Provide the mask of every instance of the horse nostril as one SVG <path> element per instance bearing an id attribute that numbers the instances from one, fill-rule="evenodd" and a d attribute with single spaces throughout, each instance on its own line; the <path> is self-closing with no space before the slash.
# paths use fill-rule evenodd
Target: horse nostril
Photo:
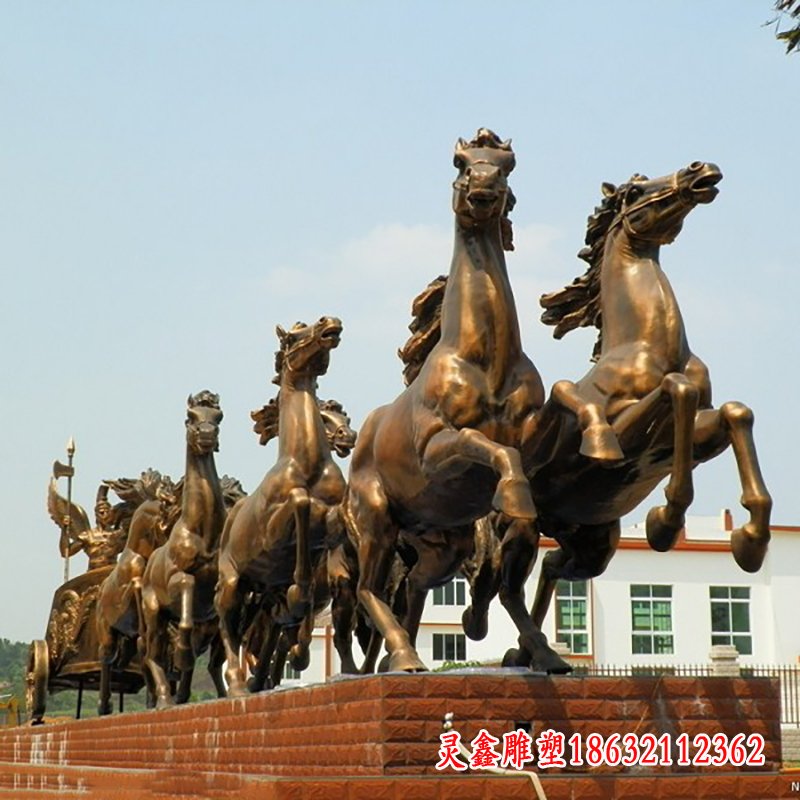
<path id="1" fill-rule="evenodd" d="M 702 162 L 698 161 L 694 161 L 689 165 L 689 169 L 693 171 L 696 171 L 702 168 L 703 164 Z"/>

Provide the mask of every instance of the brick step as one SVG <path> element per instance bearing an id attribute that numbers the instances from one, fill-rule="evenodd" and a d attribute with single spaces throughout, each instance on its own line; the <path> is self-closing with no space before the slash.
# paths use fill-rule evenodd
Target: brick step
<path id="1" fill-rule="evenodd" d="M 0 764 L 0 798 L 16 798 L 20 800 L 49 800 L 54 797 L 87 800 L 236 800 L 301 800 L 312 797 L 316 800 L 537 800 L 531 780 L 521 775 L 501 776 L 476 774 L 462 775 L 311 778 L 281 778 L 261 779 L 240 775 L 159 770 L 111 770 L 76 767 Z M 542 786 L 548 800 L 771 800 L 797 797 L 798 773 L 718 774 L 701 775 L 573 776 L 542 776 Z"/>

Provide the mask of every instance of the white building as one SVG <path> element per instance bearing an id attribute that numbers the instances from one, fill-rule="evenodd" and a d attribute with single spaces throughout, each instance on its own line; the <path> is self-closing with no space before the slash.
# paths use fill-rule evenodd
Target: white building
<path id="1" fill-rule="evenodd" d="M 544 629 L 550 641 L 560 641 L 570 646 L 572 661 L 620 665 L 707 664 L 712 645 L 733 644 L 739 652 L 741 665 L 792 664 L 800 662 L 800 626 L 796 618 L 800 588 L 800 526 L 773 526 L 769 550 L 762 569 L 754 575 L 742 571 L 735 562 L 728 546 L 733 522 L 728 510 L 716 517 L 692 517 L 673 552 L 657 553 L 648 546 L 643 524 L 624 528 L 619 547 L 604 575 L 588 582 L 560 583 Z M 497 599 L 490 610 L 489 636 L 482 642 L 473 642 L 463 635 L 460 617 L 470 598 L 465 579 L 458 579 L 430 593 L 418 639 L 418 652 L 428 667 L 435 668 L 447 661 L 499 662 L 507 648 L 516 645 L 517 632 Z M 329 624 L 322 623 L 316 630 L 309 669 L 302 674 L 302 684 L 320 681 L 340 670 Z M 526 598 L 532 599 L 539 574 L 537 565 L 526 587 Z M 540 557 L 553 542 L 542 538 Z"/>

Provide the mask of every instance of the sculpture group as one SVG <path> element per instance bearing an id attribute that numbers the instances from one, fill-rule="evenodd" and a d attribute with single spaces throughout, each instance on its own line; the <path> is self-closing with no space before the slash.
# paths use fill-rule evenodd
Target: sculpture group
<path id="1" fill-rule="evenodd" d="M 317 385 L 341 339 L 342 323 L 334 317 L 277 330 L 280 347 L 276 357 L 277 397 L 252 416 L 262 444 L 278 436 L 278 457 L 256 490 L 247 496 L 235 480 L 218 477 L 215 462 L 222 413 L 217 395 L 205 390 L 187 400 L 185 476 L 177 483 L 151 470 L 137 480 L 105 481 L 98 498 L 98 532 L 94 539 L 85 513 L 50 489 L 50 513 L 62 529 L 62 554 L 87 549 L 91 567 L 76 591 L 56 593 L 47 641 L 33 643 L 28 674 L 34 718 L 44 712 L 43 688 L 70 676 L 69 651 L 97 650 L 81 668 L 100 688 L 100 713 L 111 712 L 111 689 L 128 690 L 140 668 L 154 706 L 188 701 L 195 659 L 205 650 L 218 695 L 235 696 L 277 686 L 287 657 L 296 669 L 306 668 L 315 616 L 331 602 L 335 641 L 344 672 L 358 671 L 351 647 L 354 630 L 365 654 L 362 671 L 373 670 L 384 644 L 383 670 L 424 671 L 415 643 L 427 592 L 463 572 L 469 580 L 472 601 L 463 616 L 464 633 L 476 640 L 486 636 L 489 605 L 497 594 L 519 635 L 502 663 L 560 674 L 571 668 L 550 646 L 541 630 L 557 580 L 593 579 L 604 571 L 619 544 L 620 518 L 641 504 L 664 477 L 666 502 L 647 513 L 647 541 L 658 552 L 674 547 L 693 496 L 692 469 L 732 445 L 750 518 L 731 538 L 732 555 L 745 571 L 759 570 L 768 544 L 771 500 L 756 461 L 751 409 L 734 401 L 713 408 L 708 368 L 690 350 L 678 303 L 659 261 L 661 245 L 672 243 L 693 208 L 714 201 L 722 175 L 714 164 L 695 162 L 662 179 L 636 175 L 622 185 L 603 184 L 603 200 L 589 218 L 583 258 L 589 269 L 569 286 L 541 298 L 544 323 L 555 326 L 556 339 L 580 325 L 600 330 L 589 372 L 579 381 L 559 380 L 546 397 L 541 376 L 522 348 L 518 316 L 504 254 L 513 248 L 510 213 L 515 202 L 507 181 L 516 161 L 510 143 L 481 128 L 473 139 L 456 143 L 453 203 L 455 236 L 450 274 L 435 281 L 414 301 L 412 335 L 401 351 L 407 387 L 397 398 L 368 415 L 357 438 L 340 404 L 317 400 Z M 542 535 L 558 543 L 543 559 L 540 581 L 530 611 L 523 596 Z M 353 454 L 347 478 L 332 456 Z M 106 499 L 111 488 L 123 501 L 113 508 Z"/>

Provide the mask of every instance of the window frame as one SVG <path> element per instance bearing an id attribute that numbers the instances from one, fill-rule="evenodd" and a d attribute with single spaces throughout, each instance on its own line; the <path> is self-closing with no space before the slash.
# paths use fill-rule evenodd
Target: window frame
<path id="1" fill-rule="evenodd" d="M 735 586 L 709 585 L 709 603 L 711 627 L 711 645 L 733 645 L 741 656 L 753 656 L 753 630 L 751 614 L 751 604 L 752 598 L 751 587 L 741 585 Z M 727 625 L 716 627 L 720 616 L 715 617 L 715 607 L 726 610 L 727 620 Z M 746 628 L 736 629 L 741 623 L 740 613 L 734 614 L 734 609 L 745 610 Z M 736 622 L 736 616 L 740 621 Z"/>
<path id="2" fill-rule="evenodd" d="M 592 629 L 591 582 L 587 579 L 575 581 L 559 579 L 555 587 L 555 640 L 564 644 L 570 648 L 570 653 L 574 655 L 592 655 L 593 651 L 592 640 Z M 565 620 L 564 606 L 568 607 L 569 625 L 563 624 Z M 583 617 L 583 627 L 574 625 L 576 617 Z M 581 636 L 586 643 L 582 646 L 576 646 L 576 640 Z M 576 611 L 576 606 L 579 608 L 582 603 L 584 609 Z M 582 586 L 583 594 L 578 593 Z"/>
<path id="3" fill-rule="evenodd" d="M 629 591 L 631 614 L 631 655 L 670 656 L 675 654 L 672 596 L 673 585 L 669 584 L 630 584 Z"/>

